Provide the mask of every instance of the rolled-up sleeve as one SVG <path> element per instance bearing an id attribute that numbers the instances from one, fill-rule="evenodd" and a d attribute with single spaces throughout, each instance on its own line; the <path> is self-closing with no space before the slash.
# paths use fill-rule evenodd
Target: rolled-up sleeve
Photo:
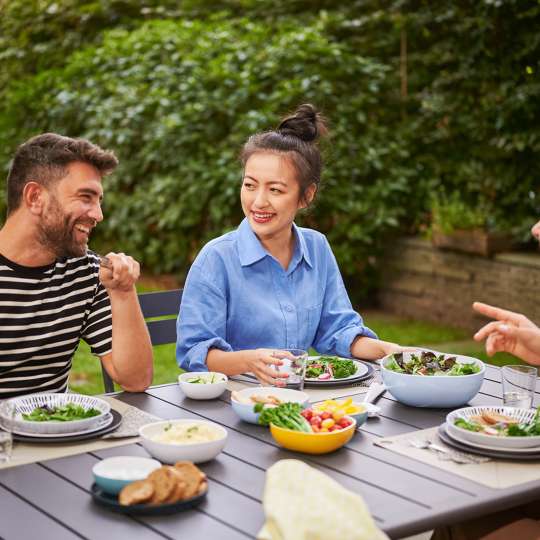
<path id="1" fill-rule="evenodd" d="M 348 358 L 352 356 L 350 348 L 353 341 L 357 336 L 364 336 L 378 339 L 377 335 L 363 323 L 362 317 L 353 309 L 346 290 L 336 261 L 330 247 L 326 241 L 326 251 L 325 255 L 328 270 L 325 291 L 320 320 L 313 347 L 321 354 L 330 354 Z"/>
<path id="2" fill-rule="evenodd" d="M 225 339 L 226 331 L 227 300 L 222 290 L 203 275 L 202 266 L 194 264 L 190 269 L 183 292 L 181 306 L 177 321 L 177 332 L 176 359 L 180 368 L 189 371 L 208 371 L 206 360 L 208 352 L 212 347 L 226 351 L 233 351 Z"/>

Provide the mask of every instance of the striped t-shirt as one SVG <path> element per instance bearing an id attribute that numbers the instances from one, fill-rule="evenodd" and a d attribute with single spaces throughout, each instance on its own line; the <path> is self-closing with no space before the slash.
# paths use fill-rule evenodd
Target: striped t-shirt
<path id="1" fill-rule="evenodd" d="M 102 356 L 110 352 L 112 347 L 112 332 L 111 309 L 108 294 L 99 281 L 99 258 L 89 251 L 84 257 L 61 259 L 50 265 L 42 267 L 25 267 L 12 262 L 0 255 L 0 399 L 35 392 L 61 392 L 66 390 L 73 356 L 81 338 L 89 344 L 94 355 Z"/>

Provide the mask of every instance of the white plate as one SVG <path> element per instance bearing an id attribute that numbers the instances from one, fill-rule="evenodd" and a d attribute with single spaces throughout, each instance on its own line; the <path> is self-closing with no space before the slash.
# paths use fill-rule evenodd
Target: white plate
<path id="1" fill-rule="evenodd" d="M 540 436 L 518 437 L 495 436 L 469 431 L 454 425 L 454 421 L 458 418 L 463 418 L 467 420 L 472 416 L 480 415 L 485 411 L 493 412 L 505 415 L 514 418 L 524 423 L 530 422 L 534 416 L 536 411 L 533 409 L 524 409 L 500 406 L 479 406 L 477 407 L 469 407 L 458 409 L 448 414 L 446 418 L 448 433 L 450 436 L 464 440 L 468 443 L 474 443 L 483 447 L 490 446 L 500 450 L 508 450 L 516 448 L 532 448 L 540 446 Z"/>
<path id="2" fill-rule="evenodd" d="M 8 423 L 12 425 L 11 431 L 32 435 L 40 434 L 59 435 L 67 433 L 79 432 L 83 433 L 98 426 L 103 427 L 102 420 L 105 415 L 110 412 L 110 404 L 102 399 L 96 397 L 78 394 L 64 393 L 38 393 L 9 399 L 9 402 L 14 404 L 16 409 L 16 417 L 12 420 L 2 417 L 0 419 L 4 425 Z M 94 408 L 99 410 L 101 414 L 88 418 L 63 422 L 59 421 L 29 421 L 23 419 L 22 414 L 29 414 L 36 408 L 45 406 L 54 407 L 63 406 L 69 403 L 79 405 L 86 409 Z"/>
<path id="3" fill-rule="evenodd" d="M 500 447 L 484 444 L 480 444 L 474 443 L 466 439 L 459 436 L 454 432 L 450 433 L 448 428 L 448 424 L 445 424 L 445 431 L 448 436 L 452 439 L 464 445 L 483 450 L 488 450 L 501 451 Z M 534 446 L 536 447 L 518 448 L 508 448 L 503 451 L 510 453 L 521 454 L 540 453 L 540 446 Z"/>
<path id="4" fill-rule="evenodd" d="M 76 431 L 61 433 L 37 433 L 25 431 L 17 428 L 12 430 L 13 434 L 35 438 L 58 438 L 75 436 L 88 434 L 102 429 L 110 425 L 113 421 L 113 417 L 111 413 L 108 413 L 100 417 L 100 422 L 96 425 Z M 0 426 L 4 428 L 4 425 L 0 422 Z"/>
<path id="5" fill-rule="evenodd" d="M 348 377 L 340 378 L 335 378 L 333 377 L 328 379 L 310 378 L 306 377 L 305 381 L 315 382 L 313 381 L 323 382 L 346 381 L 350 379 L 354 379 L 363 375 L 367 373 L 368 369 L 365 365 L 360 362 L 353 359 L 337 357 L 341 360 L 352 360 L 356 366 L 356 372 L 352 375 Z M 318 356 L 309 356 L 307 360 L 317 360 L 322 357 L 328 357 L 334 355 L 320 355 Z"/>

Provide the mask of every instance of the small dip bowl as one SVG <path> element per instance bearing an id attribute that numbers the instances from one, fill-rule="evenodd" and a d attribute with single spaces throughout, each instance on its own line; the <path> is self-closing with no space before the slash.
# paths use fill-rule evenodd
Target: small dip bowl
<path id="1" fill-rule="evenodd" d="M 104 459 L 94 465 L 92 471 L 94 478 L 96 484 L 104 491 L 111 494 L 118 494 L 123 487 L 135 481 L 144 479 L 154 470 L 160 467 L 161 463 L 157 460 L 143 457 L 125 456 L 117 456 Z"/>
<path id="2" fill-rule="evenodd" d="M 228 379 L 226 375 L 218 372 L 187 372 L 179 375 L 178 380 L 179 386 L 186 396 L 192 399 L 206 400 L 218 398 L 225 390 Z"/>

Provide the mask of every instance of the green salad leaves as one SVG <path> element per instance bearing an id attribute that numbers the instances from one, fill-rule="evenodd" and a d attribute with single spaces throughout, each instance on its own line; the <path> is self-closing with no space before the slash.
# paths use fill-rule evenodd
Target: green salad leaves
<path id="1" fill-rule="evenodd" d="M 68 421 L 79 420 L 100 415 L 101 411 L 94 408 L 85 409 L 80 405 L 72 403 L 68 403 L 62 406 L 54 407 L 44 406 L 35 408 L 30 414 L 22 414 L 23 419 L 29 421 L 35 421 L 39 422 L 46 421 Z"/>
<path id="2" fill-rule="evenodd" d="M 327 374 L 327 376 L 337 379 L 342 379 L 353 375 L 357 372 L 357 367 L 353 361 L 349 359 L 343 359 L 331 356 L 322 356 L 316 359 L 311 359 L 307 361 L 307 364 L 305 376 L 307 378 L 319 378 L 323 375 Z"/>
<path id="3" fill-rule="evenodd" d="M 430 351 L 424 351 L 419 354 L 411 354 L 409 360 L 405 361 L 402 353 L 396 353 L 389 359 L 385 365 L 387 369 L 400 373 L 423 376 L 438 375 L 456 376 L 467 375 L 478 373 L 481 369 L 479 363 L 458 363 L 455 356 L 451 356 L 442 354 L 438 355 Z"/>

